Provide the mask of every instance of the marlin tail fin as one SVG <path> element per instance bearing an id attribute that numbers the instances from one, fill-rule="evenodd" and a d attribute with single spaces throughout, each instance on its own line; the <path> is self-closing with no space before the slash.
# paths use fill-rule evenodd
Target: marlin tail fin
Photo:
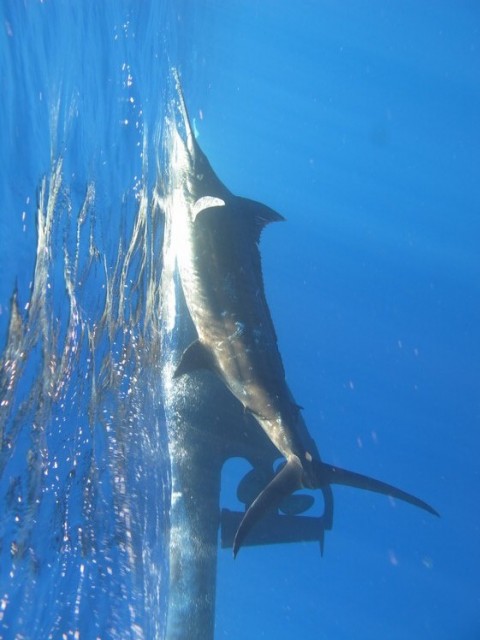
<path id="1" fill-rule="evenodd" d="M 292 456 L 266 487 L 261 492 L 248 508 L 237 530 L 233 544 L 233 555 L 236 556 L 245 538 L 258 521 L 269 511 L 278 508 L 287 496 L 299 489 L 304 487 L 305 472 L 297 456 Z M 314 461 L 309 484 L 309 488 L 318 488 L 323 489 L 333 484 L 345 485 L 386 495 L 404 501 L 422 509 L 434 515 L 439 516 L 438 512 L 426 502 L 398 488 L 391 485 L 367 476 L 318 461 Z"/>
<path id="2" fill-rule="evenodd" d="M 317 487 L 322 487 L 326 485 L 335 484 L 350 486 L 386 495 L 402 500 L 422 509 L 434 515 L 439 516 L 439 513 L 432 507 L 424 501 L 398 488 L 391 485 L 364 475 L 318 461 L 316 461 L 315 476 L 316 474 Z"/>
<path id="3" fill-rule="evenodd" d="M 265 513 L 278 507 L 283 500 L 292 493 L 302 487 L 303 470 L 299 460 L 296 456 L 289 459 L 287 462 L 251 504 L 247 510 L 237 530 L 233 544 L 233 555 L 236 556 L 247 534 L 252 528 L 265 514 Z"/>

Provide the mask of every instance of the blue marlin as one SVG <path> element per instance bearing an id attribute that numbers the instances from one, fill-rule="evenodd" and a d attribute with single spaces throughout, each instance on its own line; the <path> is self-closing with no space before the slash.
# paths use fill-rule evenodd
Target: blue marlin
<path id="1" fill-rule="evenodd" d="M 334 484 L 347 485 L 384 494 L 400 499 L 436 515 L 436 510 L 422 500 L 387 483 L 323 462 L 303 420 L 301 410 L 288 387 L 274 327 L 265 296 L 259 248 L 260 235 L 265 226 L 284 219 L 279 213 L 261 203 L 233 194 L 218 178 L 194 136 L 178 78 L 179 106 L 185 138 L 178 146 L 182 159 L 182 175 L 177 177 L 177 187 L 173 195 L 175 212 L 174 229 L 178 269 L 185 301 L 195 329 L 197 337 L 184 352 L 174 374 L 175 378 L 203 368 L 214 372 L 264 432 L 285 460 L 283 466 L 248 508 L 237 530 L 232 550 L 236 556 L 245 538 L 254 525 L 269 511 L 276 508 L 291 494 L 299 489 L 322 489 Z"/>

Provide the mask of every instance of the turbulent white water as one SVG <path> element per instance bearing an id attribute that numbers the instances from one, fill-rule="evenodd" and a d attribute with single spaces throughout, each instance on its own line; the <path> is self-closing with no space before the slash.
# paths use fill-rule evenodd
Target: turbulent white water
<path id="1" fill-rule="evenodd" d="M 145 191 L 138 193 L 136 215 L 131 237 L 118 247 L 116 264 L 110 269 L 105 256 L 96 249 L 94 227 L 95 189 L 89 184 L 80 211 L 72 211 L 59 160 L 40 186 L 37 219 L 38 238 L 35 269 L 29 300 L 20 302 L 17 292 L 12 297 L 8 335 L 1 362 L 1 420 L 0 494 L 3 500 L 0 574 L 2 590 L 1 629 L 14 629 L 19 637 L 46 637 L 83 632 L 103 634 L 107 623 L 109 637 L 156 637 L 162 622 L 161 588 L 164 575 L 165 493 L 168 482 L 160 392 L 158 386 L 159 348 L 158 317 L 159 247 L 162 227 Z M 147 629 L 146 620 L 157 628 Z"/>
<path id="2" fill-rule="evenodd" d="M 158 142 L 164 116 L 168 61 L 165 53 L 169 19 L 163 2 L 140 10 L 129 1 L 74 7 L 69 3 L 4 4 L 0 40 L 0 71 L 7 84 L 0 114 L 3 135 L 1 153 L 2 166 L 0 344 L 0 632 L 1 638 L 160 638 L 164 635 L 168 576 L 166 547 L 168 530 L 169 466 L 160 382 L 160 284 L 163 220 L 153 198 L 160 160 Z"/>

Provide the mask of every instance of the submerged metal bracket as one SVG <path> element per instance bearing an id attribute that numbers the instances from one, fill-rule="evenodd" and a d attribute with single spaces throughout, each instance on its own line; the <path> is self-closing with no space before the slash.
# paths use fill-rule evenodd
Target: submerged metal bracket
<path id="1" fill-rule="evenodd" d="M 322 555 L 324 546 L 324 535 L 326 530 L 331 528 L 325 515 L 319 516 L 287 515 L 276 513 L 267 514 L 255 527 L 244 540 L 243 546 L 252 546 L 301 542 L 319 542 Z M 220 526 L 222 548 L 232 548 L 235 534 L 245 513 L 222 508 Z"/>
<path id="2" fill-rule="evenodd" d="M 303 515 L 315 502 L 314 496 L 302 494 L 293 494 L 283 501 L 279 509 L 264 516 L 249 533 L 244 542 L 243 546 L 253 546 L 305 542 L 319 542 L 321 552 L 323 556 L 325 531 L 332 529 L 333 513 L 333 500 L 330 488 L 324 490 L 324 512 L 321 516 Z M 273 470 L 262 469 L 257 467 L 248 472 L 239 483 L 237 491 L 237 497 L 245 506 L 246 511 L 259 492 L 273 477 Z M 232 548 L 236 532 L 244 516 L 245 512 L 222 508 L 220 519 L 220 543 L 222 548 Z"/>

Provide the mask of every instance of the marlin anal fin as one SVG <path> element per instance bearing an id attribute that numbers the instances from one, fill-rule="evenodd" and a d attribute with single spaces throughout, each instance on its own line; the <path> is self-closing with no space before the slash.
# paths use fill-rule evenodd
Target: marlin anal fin
<path id="1" fill-rule="evenodd" d="M 387 495 L 411 504 L 424 510 L 434 515 L 439 516 L 438 512 L 426 502 L 398 488 L 391 485 L 364 475 L 318 461 L 316 464 L 316 474 L 317 486 L 321 487 L 332 484 L 338 484 L 353 487 Z"/>
<path id="2" fill-rule="evenodd" d="M 292 456 L 283 467 L 257 497 L 247 510 L 239 526 L 234 539 L 233 546 L 233 555 L 236 556 L 246 536 L 255 524 L 268 512 L 279 507 L 283 500 L 292 493 L 302 487 L 303 470 L 299 460 L 296 456 Z"/>
<path id="3" fill-rule="evenodd" d="M 188 373 L 202 369 L 206 369 L 213 370 L 213 361 L 210 353 L 199 340 L 196 340 L 191 343 L 183 353 L 179 364 L 174 373 L 174 379 Z"/>

